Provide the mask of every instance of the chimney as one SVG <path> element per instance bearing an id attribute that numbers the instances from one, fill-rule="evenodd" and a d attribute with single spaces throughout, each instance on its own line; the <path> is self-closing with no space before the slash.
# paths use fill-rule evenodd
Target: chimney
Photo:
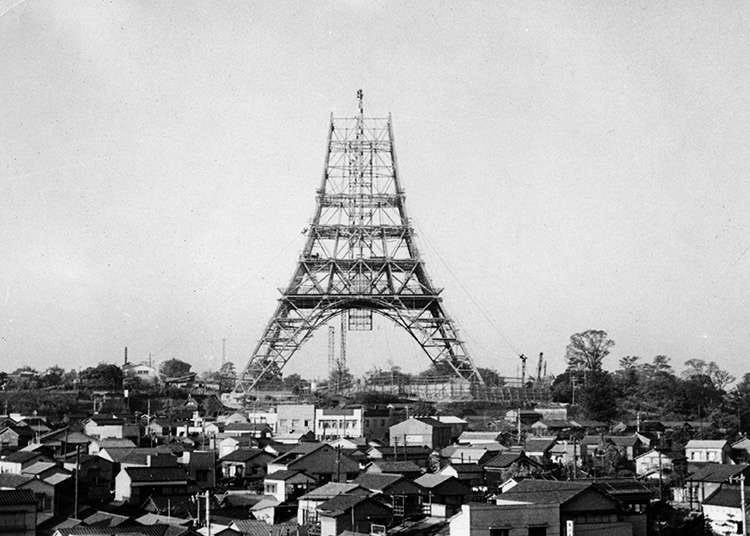
<path id="1" fill-rule="evenodd" d="M 124 364 L 128 364 L 128 350 L 126 345 L 124 348 Z"/>

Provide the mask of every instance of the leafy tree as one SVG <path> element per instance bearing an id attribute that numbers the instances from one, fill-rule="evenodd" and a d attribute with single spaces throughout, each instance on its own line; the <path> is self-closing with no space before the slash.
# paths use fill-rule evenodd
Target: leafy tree
<path id="1" fill-rule="evenodd" d="M 105 363 L 101 363 L 96 366 L 85 369 L 80 373 L 80 379 L 82 384 L 87 388 L 92 389 L 103 390 L 103 389 L 116 391 L 122 389 L 123 379 L 122 370 L 117 365 Z"/>
<path id="2" fill-rule="evenodd" d="M 588 330 L 583 332 L 571 335 L 569 344 L 566 349 L 566 359 L 568 363 L 568 368 L 577 369 L 583 369 L 591 371 L 601 371 L 603 359 L 610 353 L 610 349 L 615 345 L 615 342 L 609 338 L 606 332 L 601 330 Z"/>
<path id="3" fill-rule="evenodd" d="M 174 358 L 163 362 L 162 362 L 159 369 L 160 375 L 164 378 L 171 378 L 184 376 L 190 373 L 191 365 L 184 361 Z"/>
<path id="4" fill-rule="evenodd" d="M 49 386 L 57 386 L 63 383 L 63 377 L 65 373 L 64 369 L 63 369 L 57 365 L 53 365 L 47 369 L 42 373 L 41 380 L 44 385 Z"/>
<path id="5" fill-rule="evenodd" d="M 556 376 L 553 381 L 551 388 L 551 394 L 553 402 L 568 403 L 572 403 L 572 396 L 571 371 L 565 371 L 565 372 Z"/>
<path id="6" fill-rule="evenodd" d="M 707 374 L 697 374 L 692 376 L 683 382 L 681 391 L 682 397 L 682 411 L 684 415 L 701 419 L 707 415 L 714 409 L 718 408 L 722 401 L 722 394 L 720 390 L 716 388 L 711 379 Z"/>
<path id="7" fill-rule="evenodd" d="M 504 385 L 505 381 L 503 377 L 495 369 L 479 367 L 477 369 L 482 377 L 484 381 L 486 386 L 491 387 L 500 387 Z"/>
<path id="8" fill-rule="evenodd" d="M 615 385 L 611 375 L 607 371 L 598 370 L 588 373 L 587 381 L 576 395 L 576 400 L 586 417 L 593 420 L 608 421 L 615 418 L 618 412 L 616 404 L 615 393 L 616 395 Z"/>

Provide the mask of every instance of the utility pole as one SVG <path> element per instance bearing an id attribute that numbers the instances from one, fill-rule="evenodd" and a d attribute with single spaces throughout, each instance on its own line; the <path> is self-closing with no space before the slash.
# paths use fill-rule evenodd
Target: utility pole
<path id="1" fill-rule="evenodd" d="M 206 507 L 206 511 L 205 515 L 207 531 L 207 536 L 211 536 L 210 512 L 210 497 L 209 490 L 206 490 L 205 493 Z"/>
<path id="2" fill-rule="evenodd" d="M 740 473 L 740 497 L 741 501 L 742 523 L 742 536 L 747 536 L 747 516 L 745 498 L 745 477 L 744 473 Z"/>
<path id="3" fill-rule="evenodd" d="M 76 443 L 76 470 L 75 474 L 74 505 L 74 518 L 77 519 L 78 517 L 79 501 L 79 483 L 80 461 L 80 443 Z"/>

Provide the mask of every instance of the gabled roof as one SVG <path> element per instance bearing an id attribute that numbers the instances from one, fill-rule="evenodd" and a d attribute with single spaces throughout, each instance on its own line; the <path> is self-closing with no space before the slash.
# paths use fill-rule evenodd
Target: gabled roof
<path id="1" fill-rule="evenodd" d="M 25 475 L 12 473 L 0 473 L 0 488 L 12 488 L 14 489 L 34 479 L 34 477 L 29 475 Z"/>
<path id="2" fill-rule="evenodd" d="M 49 461 L 40 460 L 33 463 L 21 471 L 25 474 L 37 475 L 55 467 L 57 467 L 57 463 Z"/>
<path id="3" fill-rule="evenodd" d="M 43 455 L 39 453 L 31 451 L 26 451 L 20 450 L 9 454 L 5 457 L 0 460 L 1 461 L 16 463 L 26 463 L 34 459 L 43 457 Z"/>
<path id="4" fill-rule="evenodd" d="M 526 502 L 536 504 L 562 504 L 567 502 L 586 490 L 594 486 L 591 482 L 577 481 L 561 481 L 539 480 L 528 479 L 520 482 L 508 491 L 497 496 L 497 499 L 504 501 L 511 501 Z"/>
<path id="5" fill-rule="evenodd" d="M 475 477 L 476 476 L 481 477 L 482 473 L 482 466 L 476 463 L 459 463 L 451 462 L 442 469 L 445 469 L 449 467 L 454 469 L 458 475 L 458 479 Z"/>
<path id="6" fill-rule="evenodd" d="M 697 466 L 690 463 L 690 469 L 694 469 L 688 477 L 688 481 L 697 481 L 719 483 L 727 482 L 731 478 L 737 477 L 743 472 L 747 470 L 750 465 L 746 464 L 723 464 L 710 462 Z"/>
<path id="7" fill-rule="evenodd" d="M 384 473 L 414 473 L 421 472 L 421 468 L 412 461 L 396 461 L 376 460 L 371 464 L 379 469 L 379 472 Z"/>
<path id="8" fill-rule="evenodd" d="M 359 484 L 353 483 L 345 483 L 329 482 L 301 496 L 298 500 L 327 500 L 341 494 L 350 493 L 358 489 L 365 491 Z"/>
<path id="9" fill-rule="evenodd" d="M 703 501 L 703 505 L 727 507 L 740 509 L 741 501 L 741 494 L 739 485 L 722 484 L 715 492 L 710 495 Z M 745 489 L 745 505 L 746 507 L 750 506 L 750 487 L 746 486 Z"/>
<path id="10" fill-rule="evenodd" d="M 371 500 L 368 495 L 360 495 L 340 494 L 324 502 L 317 507 L 317 511 L 324 516 L 338 516 L 343 514 L 358 504 Z"/>
<path id="11" fill-rule="evenodd" d="M 110 527 L 116 527 L 131 520 L 128 516 L 120 515 L 108 512 L 98 511 L 93 514 L 83 519 L 83 523 L 89 526 Z"/>
<path id="12" fill-rule="evenodd" d="M 309 476 L 302 471 L 292 470 L 279 470 L 265 476 L 265 480 L 269 480 L 284 481 L 289 480 L 299 475 L 300 475 L 312 481 L 315 479 Z"/>
<path id="13" fill-rule="evenodd" d="M 519 460 L 524 460 L 528 459 L 523 452 L 515 451 L 507 451 L 499 454 L 484 464 L 486 468 L 487 467 L 507 467 Z"/>
<path id="14" fill-rule="evenodd" d="M 540 452 L 544 453 L 550 449 L 555 445 L 555 439 L 537 439 L 531 438 L 526 440 L 524 450 L 527 454 L 530 453 Z"/>
<path id="15" fill-rule="evenodd" d="M 291 536 L 297 534 L 297 524 L 293 522 L 269 525 L 263 521 L 255 520 L 233 520 L 229 527 L 239 532 L 244 536 Z"/>
<path id="16" fill-rule="evenodd" d="M 269 455 L 266 451 L 256 448 L 241 448 L 231 452 L 223 457 L 219 460 L 220 462 L 225 461 L 230 462 L 246 462 L 253 459 L 262 454 Z"/>
<path id="17" fill-rule="evenodd" d="M 353 481 L 353 482 L 368 490 L 381 492 L 393 484 L 404 479 L 404 476 L 400 474 L 386 473 L 370 473 L 364 472 L 357 476 Z"/>
<path id="18" fill-rule="evenodd" d="M 106 439 L 102 439 L 97 441 L 99 448 L 136 448 L 137 445 L 132 441 L 128 439 L 122 439 L 108 438 Z"/>
<path id="19" fill-rule="evenodd" d="M 456 477 L 451 476 L 438 473 L 428 473 L 423 475 L 422 475 L 414 480 L 414 483 L 426 489 L 431 489 L 442 484 L 446 481 Z"/>
<path id="20" fill-rule="evenodd" d="M 44 478 L 43 480 L 49 484 L 56 485 L 73 477 L 72 475 L 66 472 L 61 471 Z"/>
<path id="21" fill-rule="evenodd" d="M 105 415 L 94 415 L 88 420 L 99 426 L 103 426 L 122 425 L 126 424 L 124 420 L 118 417 L 109 416 Z"/>
<path id="22" fill-rule="evenodd" d="M 36 500 L 34 494 L 31 490 L 0 490 L 0 506 L 12 506 L 28 504 L 36 504 Z"/>
<path id="23" fill-rule="evenodd" d="M 167 481 L 187 481 L 187 475 L 183 469 L 176 467 L 127 467 L 124 469 L 130 477 L 132 482 Z"/>
<path id="24" fill-rule="evenodd" d="M 728 445 L 728 440 L 689 440 L 685 446 L 685 449 L 722 449 Z"/>

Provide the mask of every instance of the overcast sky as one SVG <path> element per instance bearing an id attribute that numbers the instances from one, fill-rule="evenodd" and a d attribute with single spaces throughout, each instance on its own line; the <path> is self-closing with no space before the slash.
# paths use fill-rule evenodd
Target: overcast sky
<path id="1" fill-rule="evenodd" d="M 548 355 L 551 371 L 560 372 L 569 335 L 589 328 L 606 329 L 617 344 L 606 364 L 613 369 L 619 356 L 667 354 L 679 368 L 687 358 L 711 359 L 737 374 L 747 371 L 750 342 L 750 180 L 750 8 L 746 2 L 428 2 L 161 2 L 0 0 L 0 368 L 11 370 L 21 365 L 83 367 L 102 361 L 120 362 L 126 344 L 133 360 L 181 357 L 200 369 L 219 367 L 224 336 L 229 358 L 242 368 L 275 306 L 278 290 L 289 281 L 312 212 L 323 161 L 328 114 L 353 112 L 357 88 L 364 89 L 366 112 L 393 114 L 401 176 L 427 266 L 477 363 L 515 375 L 519 353 Z M 350 333 L 348 354 L 355 373 L 390 361 L 411 371 L 427 367 L 429 361 L 399 329 L 381 322 L 372 334 Z M 308 375 L 324 375 L 327 332 L 322 329 L 287 368 Z"/>

